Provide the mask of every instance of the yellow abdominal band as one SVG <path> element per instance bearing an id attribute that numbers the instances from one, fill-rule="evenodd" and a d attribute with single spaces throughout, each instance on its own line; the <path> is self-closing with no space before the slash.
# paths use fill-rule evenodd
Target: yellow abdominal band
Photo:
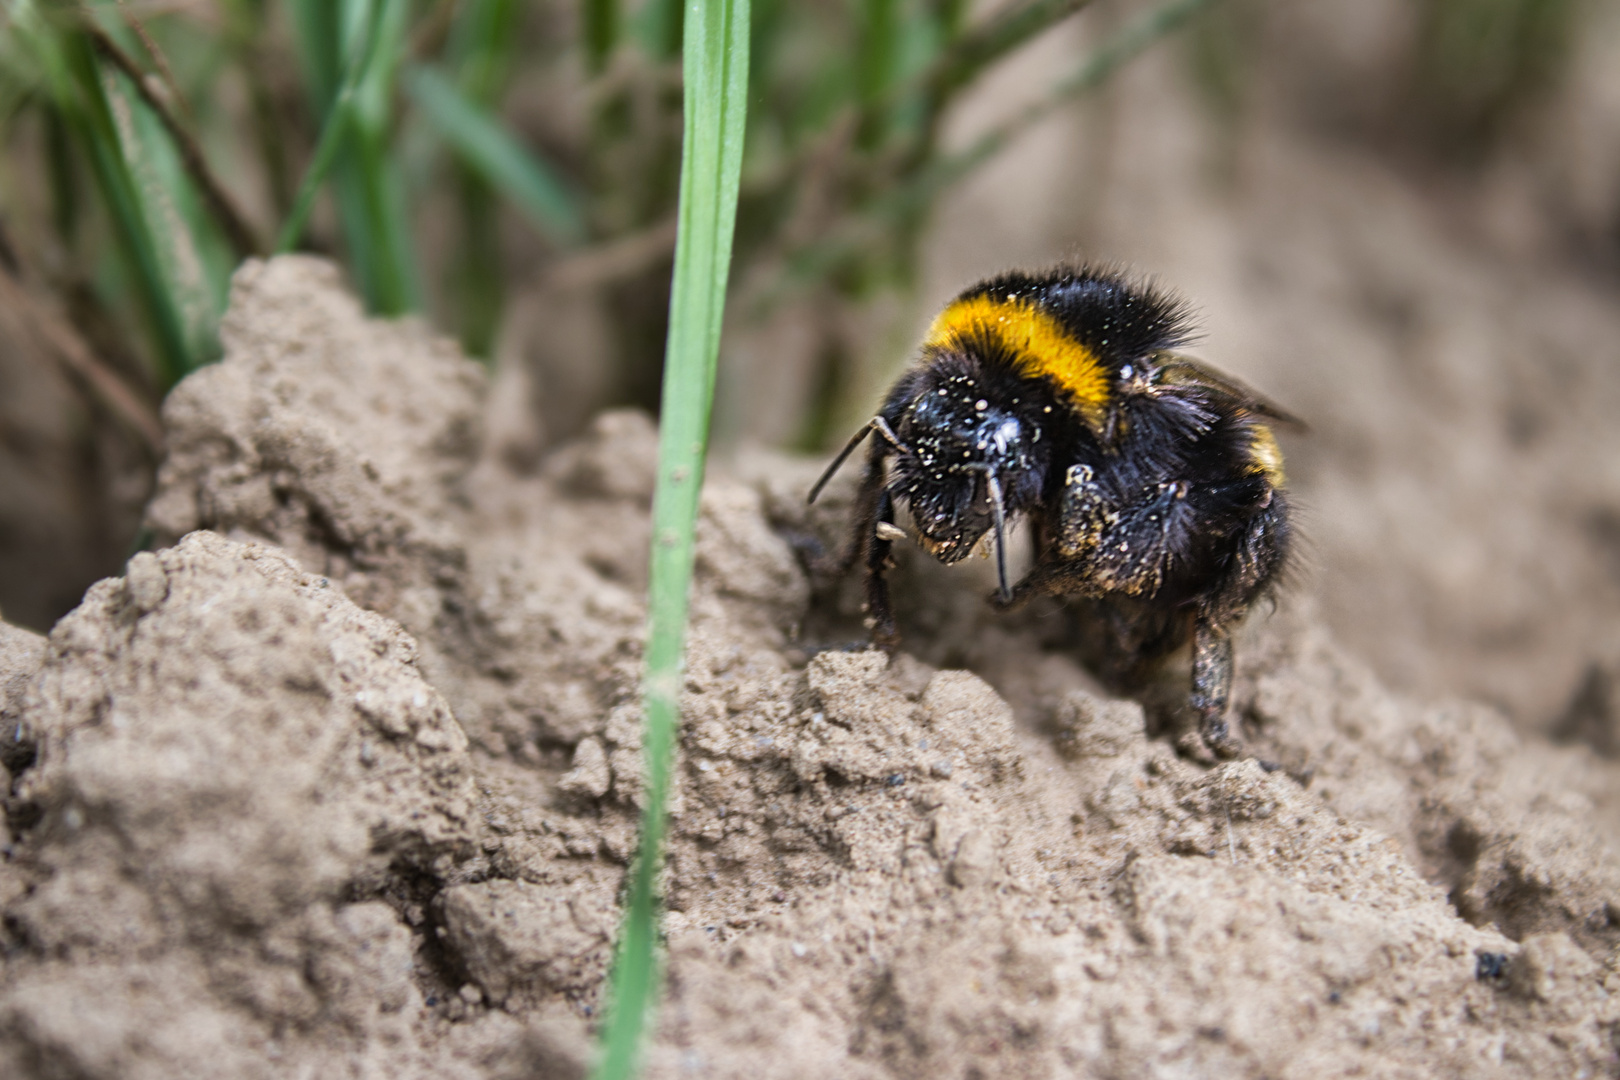
<path id="1" fill-rule="evenodd" d="M 1281 489 L 1287 486 L 1283 463 L 1283 455 L 1270 427 L 1263 424 L 1254 424 L 1251 429 L 1251 440 L 1250 453 L 1255 471 L 1264 475 L 1273 487 Z"/>

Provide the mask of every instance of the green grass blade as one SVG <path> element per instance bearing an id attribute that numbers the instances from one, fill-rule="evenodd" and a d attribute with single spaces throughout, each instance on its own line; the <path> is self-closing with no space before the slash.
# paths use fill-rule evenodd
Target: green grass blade
<path id="1" fill-rule="evenodd" d="M 392 155 L 387 130 L 361 130 L 349 155 L 339 154 L 340 205 L 344 208 L 344 224 L 350 256 L 358 271 L 371 309 L 383 315 L 396 315 L 420 308 L 420 288 L 407 212 L 403 176 Z"/>
<path id="2" fill-rule="evenodd" d="M 9 7 L 7 30 L 16 44 L 17 74 L 32 78 L 48 99 L 64 140 L 62 165 L 72 160 L 65 143 L 77 142 L 87 160 L 112 227 L 114 249 L 133 286 L 136 305 L 152 334 L 154 374 L 158 385 L 166 389 L 192 368 L 199 358 L 187 334 L 181 304 L 160 239 L 174 239 L 172 226 L 161 235 L 154 229 L 151 202 L 131 159 L 139 150 L 134 132 L 136 114 L 129 98 L 121 94 L 115 75 L 104 71 L 89 34 L 71 22 L 54 18 L 60 12 L 42 10 L 33 4 L 21 3 Z"/>
<path id="3" fill-rule="evenodd" d="M 600 72 L 617 41 L 619 29 L 619 6 L 616 0 L 582 0 L 583 37 L 588 68 L 593 74 Z"/>
<path id="4" fill-rule="evenodd" d="M 930 75 L 936 93 L 943 97 L 975 80 L 991 66 L 1047 30 L 1088 6 L 1093 0 L 1028 0 L 1022 4 L 997 13 L 947 51 Z"/>
<path id="5" fill-rule="evenodd" d="M 577 243 L 584 235 L 583 214 L 574 194 L 551 168 L 529 151 L 489 111 L 462 94 L 453 84 L 432 66 L 415 66 L 406 71 L 405 82 L 408 93 L 437 133 L 453 147 L 461 160 L 518 208 L 544 235 L 564 243 Z"/>
<path id="6" fill-rule="evenodd" d="M 490 182 L 459 156 L 450 170 L 461 226 L 449 259 L 441 269 L 444 293 L 453 311 L 463 349 L 472 356 L 492 362 L 506 297 L 506 283 L 503 273 L 499 199 Z M 520 44 L 524 9 L 523 0 L 471 0 L 457 8 L 441 63 L 447 78 L 464 99 L 493 119 L 497 104 L 513 70 Z"/>
<path id="7" fill-rule="evenodd" d="M 116 233 L 120 254 L 131 269 L 139 299 L 154 338 L 158 380 L 163 387 L 171 386 L 196 365 L 197 360 L 188 341 L 181 306 L 164 267 L 164 259 L 146 211 L 140 187 L 130 167 L 101 70 L 87 35 L 72 31 L 60 37 L 60 71 L 68 81 L 56 87 L 66 121 L 85 148 Z"/>
<path id="8" fill-rule="evenodd" d="M 193 130 L 195 121 L 173 81 L 173 73 L 162 63 L 168 98 L 154 89 L 154 80 L 115 35 L 95 26 L 90 32 L 100 60 L 125 77 L 128 87 L 141 102 L 142 127 L 150 129 L 154 122 L 163 129 L 164 137 L 156 140 L 143 136 L 143 143 L 154 154 L 177 161 L 184 169 L 184 179 L 177 175 L 181 187 L 170 187 L 170 191 L 194 190 L 213 219 L 212 224 L 198 223 L 193 235 L 218 231 L 234 249 L 236 259 L 262 253 L 254 230 L 210 166 Z M 164 55 L 148 36 L 149 54 L 158 59 Z"/>
<path id="9" fill-rule="evenodd" d="M 1045 98 L 1032 104 L 978 138 L 971 146 L 950 156 L 937 157 L 851 218 L 839 229 L 790 255 L 784 278 L 755 302 L 762 312 L 805 283 L 826 279 L 885 242 L 894 232 L 896 223 L 919 220 L 945 190 L 966 177 L 1062 104 L 1102 85 L 1115 71 L 1220 0 L 1171 0 L 1134 18 L 1105 41 L 1071 75 L 1057 83 Z"/>
<path id="10" fill-rule="evenodd" d="M 411 230 L 406 210 L 403 173 L 392 151 L 392 108 L 396 78 L 405 53 L 410 0 L 347 0 L 343 14 L 353 31 L 344 40 L 361 40 L 369 18 L 378 26 L 375 49 L 357 87 L 350 116 L 354 130 L 352 143 L 340 149 L 336 166 L 339 201 L 350 256 L 372 309 L 388 316 L 419 308 L 421 293 Z"/>
<path id="11" fill-rule="evenodd" d="M 377 34 L 347 111 L 351 137 L 340 142 L 331 172 L 349 263 L 371 310 L 391 316 L 420 307 L 421 290 L 416 271 L 415 250 L 405 209 L 405 183 L 392 151 L 392 107 L 395 77 L 405 52 L 405 35 L 411 0 L 341 0 L 333 6 L 343 40 L 350 47 Z"/>
<path id="12" fill-rule="evenodd" d="M 294 249 L 302 236 L 320 186 L 330 170 L 349 126 L 349 115 L 356 90 L 372 60 L 380 34 L 381 22 L 373 11 L 358 48 L 345 66 L 345 74 L 334 90 L 315 149 L 293 201 L 292 208 L 277 238 L 276 253 L 285 253 Z M 305 27 L 307 76 L 318 100 L 324 96 L 326 62 L 321 55 L 326 39 L 317 26 Z M 317 17 L 312 4 L 295 5 L 295 11 L 307 12 L 304 17 L 311 24 Z"/>
<path id="13" fill-rule="evenodd" d="M 893 83 L 898 62 L 901 17 L 898 0 L 864 0 L 859 6 L 860 27 L 857 64 L 857 90 L 859 99 L 865 106 L 878 102 Z"/>
<path id="14" fill-rule="evenodd" d="M 644 703 L 646 711 L 644 747 L 647 775 L 640 849 L 634 866 L 612 984 L 612 1010 L 597 1080 L 619 1080 L 634 1075 L 649 1008 L 660 982 L 655 885 L 659 870 L 683 674 L 683 656 L 696 523 L 739 189 L 748 92 L 749 0 L 692 0 L 686 10 L 683 65 L 685 114 L 676 250 L 662 399 L 658 477 L 654 505 Z"/>
<path id="15" fill-rule="evenodd" d="M 502 274 L 498 200 L 489 185 L 463 165 L 457 165 L 456 192 L 462 227 L 453 258 L 445 269 L 445 292 L 454 303 L 460 343 L 468 355 L 488 363 L 493 361 L 505 302 L 506 283 Z"/>
<path id="16" fill-rule="evenodd" d="M 74 248 L 82 212 L 81 197 L 71 149 L 69 124 L 62 109 L 53 105 L 45 110 L 45 161 L 51 199 L 51 221 L 59 242 L 69 251 Z"/>
<path id="17" fill-rule="evenodd" d="M 303 0 L 292 5 L 307 77 L 315 102 L 326 105 L 320 139 L 276 248 L 289 251 L 301 235 L 322 180 L 330 174 L 351 267 L 372 310 L 392 316 L 418 307 L 420 291 L 400 172 L 391 154 L 390 107 L 394 78 L 404 51 L 408 0 Z M 337 58 L 346 52 L 347 58 L 340 66 Z"/>
<path id="18" fill-rule="evenodd" d="M 155 226 L 152 231 L 162 271 L 186 337 L 188 363 L 191 368 L 218 358 L 217 328 L 228 291 L 228 278 L 237 261 L 226 252 L 220 260 L 220 233 L 202 206 L 197 190 L 187 176 L 174 142 L 162 123 L 122 78 L 110 78 L 110 68 L 103 69 L 109 95 L 116 103 L 115 114 L 124 155 L 142 202 L 143 217 Z"/>
<path id="19" fill-rule="evenodd" d="M 658 59 L 672 57 L 681 50 L 683 27 L 681 0 L 645 0 L 635 18 L 631 21 L 630 28 L 635 38 L 648 54 Z"/>
<path id="20" fill-rule="evenodd" d="M 446 68 L 454 72 L 456 84 L 468 98 L 486 107 L 491 106 L 508 79 L 519 49 L 525 5 L 523 0 L 471 0 L 461 6 L 455 18 L 443 59 Z"/>
<path id="21" fill-rule="evenodd" d="M 336 0 L 288 0 L 286 5 L 292 21 L 298 46 L 298 56 L 304 80 L 321 115 L 328 116 L 350 67 L 345 65 Z"/>

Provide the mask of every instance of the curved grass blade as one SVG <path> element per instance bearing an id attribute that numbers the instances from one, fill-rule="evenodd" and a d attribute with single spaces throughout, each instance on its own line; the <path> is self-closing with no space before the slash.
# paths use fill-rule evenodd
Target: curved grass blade
<path id="1" fill-rule="evenodd" d="M 317 103 L 327 103 L 320 139 L 276 246 L 278 252 L 292 250 L 301 235 L 322 181 L 330 174 L 350 264 L 371 309 L 389 316 L 416 308 L 420 294 L 400 175 L 390 151 L 389 111 L 392 85 L 404 46 L 408 4 L 403 0 L 305 0 L 291 5 L 305 58 L 306 75 Z M 351 42 L 348 59 L 339 66 L 337 59 L 340 41 Z"/>
<path id="2" fill-rule="evenodd" d="M 350 115 L 357 90 L 373 59 L 380 36 L 382 22 L 374 7 L 367 7 L 365 27 L 359 37 L 359 46 L 349 60 L 342 80 L 327 111 L 315 149 L 293 202 L 292 208 L 278 236 L 275 248 L 277 254 L 289 252 L 298 244 L 311 212 L 316 194 L 331 167 L 350 121 Z"/>
<path id="3" fill-rule="evenodd" d="M 206 210 L 184 167 L 181 154 L 162 122 L 122 75 L 114 76 L 111 66 L 102 68 L 105 90 L 112 108 L 124 156 L 154 238 L 161 271 L 185 333 L 188 370 L 219 358 L 218 323 L 227 299 L 229 278 L 237 260 Z"/>
<path id="4" fill-rule="evenodd" d="M 556 173 L 515 138 L 490 111 L 463 95 L 459 89 L 435 68 L 423 65 L 406 70 L 405 88 L 439 136 L 452 146 L 461 160 L 510 201 L 546 236 L 563 243 L 576 243 L 584 237 L 583 217 L 577 198 Z"/>
<path id="5" fill-rule="evenodd" d="M 683 656 L 696 523 L 739 190 L 748 88 L 749 0 L 691 0 L 686 10 L 683 44 L 685 132 L 683 139 L 677 241 L 664 374 L 657 487 L 655 492 L 644 697 L 646 715 L 643 742 L 647 770 L 640 848 L 632 874 L 612 984 L 612 1010 L 597 1080 L 621 1080 L 635 1073 L 648 1012 L 661 978 L 655 950 L 658 926 L 655 887 L 659 870 L 683 674 Z"/>
<path id="6" fill-rule="evenodd" d="M 193 132 L 172 107 L 152 90 L 140 65 L 108 33 L 91 26 L 89 33 L 98 53 L 123 73 L 148 110 L 164 128 L 191 180 L 239 258 L 261 254 L 261 244 L 254 230 L 230 194 L 212 170 Z M 172 88 L 173 78 L 165 63 L 162 69 L 172 97 L 180 101 L 178 90 Z M 161 56 L 149 39 L 143 35 L 148 52 L 155 56 Z M 130 16 L 134 25 L 141 25 Z"/>
<path id="7" fill-rule="evenodd" d="M 178 296 L 165 270 L 165 261 L 149 219 L 139 183 L 131 168 L 102 72 L 89 39 L 81 32 L 69 32 L 58 38 L 57 64 L 53 65 L 61 79 L 53 89 L 65 121 L 84 146 L 118 238 L 120 252 L 133 272 L 137 293 L 154 338 L 158 381 L 164 388 L 172 385 L 197 365 L 198 357 L 192 352 Z M 41 48 L 52 47 L 40 39 Z"/>

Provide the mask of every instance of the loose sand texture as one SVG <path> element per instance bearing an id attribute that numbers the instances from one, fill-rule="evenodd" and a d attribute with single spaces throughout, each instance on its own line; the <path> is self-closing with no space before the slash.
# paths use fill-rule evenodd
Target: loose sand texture
<path id="1" fill-rule="evenodd" d="M 855 477 L 843 476 L 815 509 L 802 498 L 820 463 L 757 455 L 711 475 L 704 494 L 666 897 L 667 984 L 649 1064 L 653 1077 L 1559 1077 L 1616 1075 L 1620 1001 L 1620 767 L 1585 747 L 1532 743 L 1489 707 L 1397 697 L 1333 642 L 1303 595 L 1256 613 L 1239 641 L 1235 715 L 1256 758 L 1214 765 L 1177 756 L 1176 668 L 1142 703 L 1109 697 L 1072 658 L 1070 621 L 1054 607 L 999 619 L 987 610 L 988 564 L 951 569 L 907 558 L 897 577 L 908 645 L 896 656 L 842 647 L 861 633 L 847 585 L 808 578 L 793 545 L 837 544 Z M 226 360 L 182 383 L 164 409 L 170 450 L 148 518 L 158 540 L 43 638 L 0 625 L 0 753 L 9 781 L 7 858 L 0 865 L 0 1075 L 17 1078 L 582 1076 L 589 1060 L 641 797 L 638 692 L 654 429 L 637 413 L 607 414 L 524 477 L 483 453 L 484 375 L 421 325 L 366 320 L 325 263 L 285 257 L 240 271 L 224 333 Z M 1589 742 L 1615 741 L 1613 681 L 1595 687 L 1581 724 Z"/>

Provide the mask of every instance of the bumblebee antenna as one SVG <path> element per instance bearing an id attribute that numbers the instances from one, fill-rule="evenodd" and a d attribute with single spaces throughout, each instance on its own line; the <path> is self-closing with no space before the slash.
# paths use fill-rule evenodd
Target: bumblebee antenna
<path id="1" fill-rule="evenodd" d="M 1007 580 L 1005 527 L 1005 519 L 1002 490 L 998 479 L 994 470 L 986 469 L 987 485 L 993 513 L 996 542 L 996 558 L 999 583 L 999 595 L 1003 604 L 1011 601 L 1011 595 Z"/>
<path id="2" fill-rule="evenodd" d="M 848 442 L 822 474 L 809 493 L 806 504 L 813 504 L 825 486 L 837 472 L 849 456 L 867 437 L 879 420 L 875 419 L 862 427 Z"/>

